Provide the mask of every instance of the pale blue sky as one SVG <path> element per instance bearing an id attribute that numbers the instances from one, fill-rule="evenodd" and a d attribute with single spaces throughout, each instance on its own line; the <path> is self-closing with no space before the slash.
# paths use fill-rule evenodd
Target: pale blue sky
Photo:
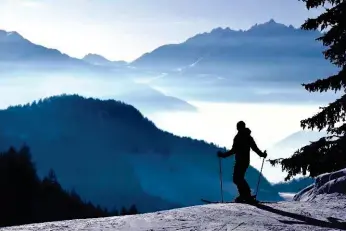
<path id="1" fill-rule="evenodd" d="M 302 2 L 295 0 L 0 0 L 0 29 L 11 31 L 17 31 L 33 42 L 49 47 L 57 49 L 74 57 L 81 57 L 88 53 L 98 53 L 110 59 L 131 61 L 144 53 L 152 50 L 163 44 L 181 42 L 198 33 L 209 31 L 216 27 L 229 27 L 235 29 L 246 29 L 256 23 L 261 23 L 273 18 L 279 22 L 293 25 L 297 27 L 308 17 L 317 12 L 307 12 Z"/>

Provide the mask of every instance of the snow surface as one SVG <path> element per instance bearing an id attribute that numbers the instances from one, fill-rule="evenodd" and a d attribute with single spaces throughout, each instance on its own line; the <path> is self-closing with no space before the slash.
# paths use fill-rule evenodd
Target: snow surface
<path id="1" fill-rule="evenodd" d="M 78 230 L 87 230 L 91 231 L 96 230 L 111 231 L 109 230 L 126 231 L 130 230 L 139 231 L 164 231 L 183 230 L 187 231 L 208 230 L 212 231 L 223 230 L 227 231 L 236 230 L 238 231 L 243 230 L 260 231 L 269 230 L 280 231 L 297 230 L 301 231 L 342 230 L 346 230 L 346 168 L 339 171 L 318 176 L 315 183 L 304 189 L 295 196 L 293 201 L 289 201 L 273 203 L 260 204 L 256 206 L 232 203 L 228 204 L 214 204 L 194 206 L 157 212 L 144 214 L 90 219 L 85 219 L 32 224 L 14 227 L 7 227 L 0 229 L 0 231 L 24 231 L 57 230 L 61 231 Z"/>
<path id="2" fill-rule="evenodd" d="M 292 201 L 294 197 L 296 194 L 294 193 L 280 192 L 279 191 L 279 195 L 286 201 Z"/>
<path id="3" fill-rule="evenodd" d="M 346 195 L 346 168 L 335 172 L 322 174 L 322 175 L 317 176 L 315 180 L 315 183 L 309 186 L 302 190 L 294 196 L 293 200 L 298 201 L 312 201 L 318 198 L 326 197 L 326 195 L 331 194 L 342 194 Z"/>
<path id="4" fill-rule="evenodd" d="M 329 200 L 323 200 L 311 202 L 300 202 L 296 201 L 288 202 L 280 202 L 276 204 L 267 204 L 256 206 L 241 204 L 214 204 L 199 206 L 195 206 L 152 213 L 103 218 L 63 221 L 4 228 L 0 231 L 24 231 L 57 230 L 61 231 L 74 230 L 100 230 L 107 231 L 114 230 L 125 231 L 132 230 L 139 231 L 150 230 L 155 231 L 186 230 L 234 230 L 238 231 L 243 230 L 278 230 L 282 231 L 295 230 L 346 230 L 346 196 L 337 196 L 333 195 Z"/>

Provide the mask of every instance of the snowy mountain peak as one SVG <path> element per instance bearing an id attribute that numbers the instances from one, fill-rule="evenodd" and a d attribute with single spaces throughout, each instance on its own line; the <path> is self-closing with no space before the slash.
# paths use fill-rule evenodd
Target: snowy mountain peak
<path id="1" fill-rule="evenodd" d="M 225 28 L 219 27 L 213 29 L 208 33 L 203 33 L 206 34 L 219 34 L 223 33 L 223 34 L 227 33 L 238 32 L 248 32 L 256 30 L 265 31 L 272 30 L 273 32 L 282 30 L 284 29 L 288 30 L 297 29 L 290 25 L 286 25 L 282 23 L 277 22 L 273 19 L 270 19 L 269 21 L 262 23 L 257 23 L 251 27 L 247 30 L 233 30 L 228 27 Z"/>
<path id="2" fill-rule="evenodd" d="M 7 36 L 17 37 L 15 36 L 19 37 L 23 37 L 21 36 L 16 32 L 14 31 L 9 31 L 11 32 L 7 32 Z"/>
<path id="3" fill-rule="evenodd" d="M 276 23 L 274 19 L 271 19 L 267 22 L 270 23 Z"/>
<path id="4" fill-rule="evenodd" d="M 283 30 L 288 30 L 290 31 L 296 29 L 292 25 L 288 25 L 288 26 L 284 24 L 276 22 L 274 19 L 270 19 L 269 21 L 263 23 L 257 24 L 257 23 L 248 30 L 246 31 L 250 32 L 259 31 L 266 32 L 270 31 L 275 32 L 279 32 Z"/>
<path id="5" fill-rule="evenodd" d="M 10 41 L 8 40 L 12 41 L 16 41 L 25 40 L 20 34 L 15 31 L 10 31 L 0 30 L 0 39 L 3 40 Z"/>
<path id="6" fill-rule="evenodd" d="M 90 53 L 86 55 L 85 55 L 82 60 L 84 60 L 84 61 L 94 65 L 112 66 L 121 66 L 126 65 L 126 62 L 122 61 L 113 61 L 109 60 L 106 58 L 102 56 L 97 54 Z"/>
<path id="7" fill-rule="evenodd" d="M 91 64 L 96 65 L 110 65 L 112 62 L 104 57 L 100 55 L 96 54 L 95 54 L 90 53 L 85 56 L 84 56 L 82 60 Z"/>
<path id="8" fill-rule="evenodd" d="M 220 43 L 219 39 L 233 39 L 236 37 L 253 35 L 258 36 L 269 36 L 284 35 L 288 35 L 292 34 L 298 30 L 291 25 L 287 25 L 280 23 L 276 22 L 273 18 L 268 21 L 263 23 L 253 25 L 250 29 L 246 30 L 234 30 L 228 27 L 225 28 L 219 27 L 213 29 L 209 32 L 201 33 L 186 40 L 186 42 L 199 42 L 197 43 L 213 42 Z"/>
<path id="9" fill-rule="evenodd" d="M 228 27 L 225 28 L 219 27 L 215 28 L 209 33 L 220 33 L 231 32 L 232 30 Z"/>
<path id="10" fill-rule="evenodd" d="M 90 53 L 88 54 L 83 57 L 83 60 L 91 60 L 101 62 L 111 62 L 111 61 L 102 56 L 97 54 Z"/>

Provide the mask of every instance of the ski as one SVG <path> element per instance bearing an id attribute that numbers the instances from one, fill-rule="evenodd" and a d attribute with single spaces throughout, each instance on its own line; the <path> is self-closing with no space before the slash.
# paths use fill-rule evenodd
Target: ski
<path id="1" fill-rule="evenodd" d="M 231 203 L 246 204 L 253 205 L 261 203 L 264 203 L 262 202 L 258 202 L 258 201 L 254 203 L 239 202 L 233 201 L 223 201 L 225 202 L 219 201 L 212 201 L 204 199 L 201 199 L 202 202 L 210 204 L 226 204 Z"/>
<path id="2" fill-rule="evenodd" d="M 210 203 L 236 203 L 233 201 L 223 201 L 225 202 L 217 201 L 212 201 L 204 199 L 201 199 L 202 203 L 203 202 L 212 204 Z"/>
<path id="3" fill-rule="evenodd" d="M 271 203 L 278 203 L 274 201 L 257 201 L 254 203 L 239 202 L 233 201 L 223 201 L 225 202 L 219 201 L 212 201 L 204 199 L 201 199 L 202 202 L 210 204 L 218 204 L 216 203 L 223 204 L 232 203 L 247 204 L 251 205 Z"/>

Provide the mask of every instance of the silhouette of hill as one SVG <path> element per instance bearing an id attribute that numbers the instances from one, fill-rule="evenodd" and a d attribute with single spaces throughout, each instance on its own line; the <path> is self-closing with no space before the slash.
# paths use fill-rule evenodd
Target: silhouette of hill
<path id="1" fill-rule="evenodd" d="M 268 154 L 269 152 L 271 157 L 280 158 L 286 158 L 291 155 L 300 148 L 307 145 L 311 142 L 316 141 L 327 134 L 323 130 L 319 132 L 318 131 L 314 131 L 300 130 L 289 135 L 281 140 L 277 142 L 271 147 L 268 150 Z M 272 166 L 268 161 L 263 170 L 265 176 L 270 174 L 276 178 L 276 179 L 272 181 L 279 182 L 285 178 L 286 174 L 281 168 L 276 166 Z M 298 182 L 294 181 L 292 183 L 293 185 Z M 289 183 L 286 187 L 290 187 Z M 293 188 L 296 186 L 292 186 Z"/>
<path id="2" fill-rule="evenodd" d="M 108 66 L 115 67 L 123 66 L 127 65 L 127 62 L 123 61 L 111 61 L 100 55 L 96 54 L 90 54 L 90 53 L 85 56 L 84 56 L 82 60 L 94 65 Z"/>
<path id="3" fill-rule="evenodd" d="M 74 58 L 62 53 L 55 49 L 46 48 L 46 47 L 35 44 L 26 39 L 16 32 L 9 32 L 0 30 L 0 70 L 10 72 L 11 67 L 15 66 L 23 70 L 30 71 L 35 68 L 39 70 L 54 70 L 57 68 L 63 68 L 67 69 L 76 68 L 90 68 L 88 64 L 78 59 Z"/>
<path id="4" fill-rule="evenodd" d="M 134 106 L 143 113 L 149 113 L 157 111 L 185 111 L 196 112 L 197 108 L 185 101 L 175 97 L 171 96 L 165 95 L 157 90 L 150 87 L 144 84 L 132 84 L 126 86 L 126 90 L 123 94 L 113 95 L 112 94 L 101 97 L 103 99 L 116 99 L 125 102 Z"/>
<path id="5" fill-rule="evenodd" d="M 201 203 L 200 198 L 218 199 L 220 194 L 217 158 L 215 153 L 221 149 L 214 145 L 184 137 L 175 136 L 159 129 L 150 121 L 143 117 L 139 111 L 132 106 L 112 100 L 105 101 L 73 95 L 64 95 L 49 98 L 25 105 L 19 106 L 14 106 L 0 112 L 0 148 L 5 148 L 11 146 L 18 147 L 24 143 L 30 145 L 39 176 L 44 176 L 50 168 L 54 169 L 63 187 L 67 189 L 75 189 L 80 193 L 81 197 L 111 209 L 115 206 L 129 206 L 134 203 L 141 212 L 165 209 Z M 276 200 L 281 199 L 268 181 L 264 179 L 261 184 L 260 198 Z M 233 199 L 237 193 L 230 177 L 225 177 L 225 198 Z M 252 188 L 256 187 L 258 171 L 250 167 L 247 173 L 247 177 Z M 233 159 L 224 160 L 225 169 L 224 174 L 231 176 L 233 165 Z"/>
<path id="6" fill-rule="evenodd" d="M 84 75 L 95 76 L 115 77 L 119 72 L 125 74 L 119 71 L 117 72 L 110 71 L 109 67 L 93 65 L 80 59 L 74 58 L 67 55 L 56 49 L 49 48 L 33 43 L 16 32 L 15 31 L 11 32 L 0 30 L 0 70 L 2 76 L 23 75 L 27 76 L 34 75 L 52 75 L 57 73 L 61 75 L 86 76 Z"/>
<path id="7" fill-rule="evenodd" d="M 58 63 L 63 62 L 67 63 L 68 62 L 76 64 L 81 63 L 78 59 L 72 58 L 65 54 L 63 54 L 59 51 L 55 49 L 51 49 L 38 45 L 34 44 L 20 35 L 16 32 L 9 32 L 0 30 L 0 61 L 10 62 L 12 61 L 21 62 L 25 61 L 26 62 L 34 62 L 38 61 L 47 63 L 50 62 L 54 62 Z"/>
<path id="8" fill-rule="evenodd" d="M 280 192 L 284 192 L 297 193 L 308 186 L 314 183 L 315 180 L 313 178 L 307 177 L 303 177 L 295 179 L 287 182 L 281 182 L 274 184 L 273 185 L 276 190 Z"/>
<path id="9" fill-rule="evenodd" d="M 273 148 L 280 149 L 288 149 L 295 150 L 310 143 L 310 142 L 315 141 L 327 135 L 326 131 L 321 130 L 323 131 L 317 132 L 319 131 L 312 131 L 302 130 L 294 133 L 290 135 L 278 142 L 273 146 Z"/>
<path id="10" fill-rule="evenodd" d="M 0 152 L 0 184 L 1 182 L 0 199 L 1 206 L 0 215 L 0 227 L 53 221 L 101 217 L 118 215 L 135 214 L 138 212 L 134 204 L 128 209 L 124 208 L 120 211 L 115 211 L 109 212 L 99 206 L 94 206 L 92 203 L 83 201 L 77 193 L 73 190 L 70 192 L 63 189 L 58 181 L 54 171 L 51 169 L 46 176 L 40 179 L 37 175 L 35 166 L 31 159 L 31 154 L 28 146 L 23 146 L 18 151 L 11 147 L 5 152 Z"/>
<path id="11" fill-rule="evenodd" d="M 13 73 L 18 74 L 47 74 L 58 73 L 66 75 L 83 76 L 87 74 L 91 76 L 106 76 L 113 77 L 121 76 L 122 78 L 126 77 L 126 74 L 131 74 L 131 69 L 126 68 L 126 62 L 122 61 L 110 61 L 99 55 L 93 54 L 88 54 L 82 59 L 74 58 L 67 55 L 56 49 L 53 49 L 33 43 L 15 31 L 9 32 L 4 30 L 0 30 L 0 68 L 2 76 L 6 73 L 8 75 Z"/>

